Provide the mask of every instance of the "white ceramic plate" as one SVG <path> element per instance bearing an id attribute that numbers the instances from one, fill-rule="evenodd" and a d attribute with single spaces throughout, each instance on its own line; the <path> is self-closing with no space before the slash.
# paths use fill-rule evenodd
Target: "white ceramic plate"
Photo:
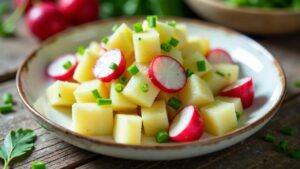
<path id="1" fill-rule="evenodd" d="M 187 25 L 189 36 L 202 36 L 207 37 L 211 40 L 212 48 L 221 47 L 229 51 L 233 58 L 240 66 L 241 76 L 249 76 L 253 77 L 255 84 L 255 97 L 254 104 L 246 110 L 240 121 L 239 128 L 225 135 L 216 137 L 206 134 L 201 140 L 185 143 L 176 143 L 158 144 L 151 138 L 143 137 L 141 145 L 128 145 L 115 143 L 110 137 L 89 137 L 78 134 L 72 131 L 71 124 L 71 110 L 67 108 L 57 109 L 48 106 L 43 95 L 47 86 L 53 81 L 46 76 L 45 71 L 47 65 L 57 56 L 68 53 L 74 53 L 79 45 L 87 45 L 92 41 L 100 41 L 103 36 L 111 34 L 111 29 L 114 24 L 119 24 L 124 22 L 130 25 L 138 20 L 142 20 L 144 18 L 120 18 L 115 20 L 101 21 L 79 27 L 62 33 L 42 43 L 40 47 L 29 55 L 18 71 L 17 80 L 17 84 L 18 90 L 23 102 L 33 115 L 35 119 L 41 126 L 54 133 L 60 138 L 71 144 L 90 151 L 111 156 L 130 159 L 147 160 L 166 160 L 186 158 L 205 154 L 220 150 L 235 144 L 250 136 L 264 126 L 275 113 L 282 101 L 285 93 L 285 75 L 280 65 L 269 52 L 256 42 L 245 36 L 231 30 L 218 26 L 194 20 L 178 18 L 170 18 L 169 20 L 174 19 L 179 23 L 183 23 Z"/>

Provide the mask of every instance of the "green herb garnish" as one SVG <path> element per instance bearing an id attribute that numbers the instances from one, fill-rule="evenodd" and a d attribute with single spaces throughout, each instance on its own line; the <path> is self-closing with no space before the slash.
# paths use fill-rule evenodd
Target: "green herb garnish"
<path id="1" fill-rule="evenodd" d="M 92 95 L 93 95 L 95 99 L 101 98 L 100 94 L 99 93 L 98 89 L 94 89 L 93 91 L 92 89 Z"/>
<path id="2" fill-rule="evenodd" d="M 86 49 L 84 48 L 86 47 L 81 46 L 77 48 L 77 53 L 81 55 L 83 55 Z"/>
<path id="3" fill-rule="evenodd" d="M 131 76 L 136 75 L 139 71 L 139 70 L 135 64 L 133 64 L 129 67 L 128 67 L 127 71 L 129 72 Z"/>
<path id="4" fill-rule="evenodd" d="M 63 68 L 66 70 L 68 70 L 73 66 L 71 62 L 71 61 L 68 60 L 67 62 L 63 64 Z"/>
<path id="5" fill-rule="evenodd" d="M 102 42 L 105 44 L 107 44 L 109 40 L 107 36 L 106 36 L 102 38 Z"/>
<path id="6" fill-rule="evenodd" d="M 172 46 L 175 47 L 179 44 L 179 41 L 176 39 L 172 37 L 169 41 L 168 43 Z"/>
<path id="7" fill-rule="evenodd" d="M 225 76 L 225 74 L 219 71 L 216 71 L 216 74 L 223 77 Z"/>
<path id="8" fill-rule="evenodd" d="M 167 22 L 168 25 L 174 27 L 176 27 L 176 21 L 171 21 Z"/>
<path id="9" fill-rule="evenodd" d="M 194 74 L 191 70 L 187 69 L 186 72 L 186 76 L 189 77 L 193 74 Z"/>
<path id="10" fill-rule="evenodd" d="M 170 52 L 172 47 L 169 43 L 162 43 L 161 45 L 161 49 L 166 52 Z"/>
<path id="11" fill-rule="evenodd" d="M 144 32 L 143 31 L 142 23 L 140 22 L 136 22 L 138 23 L 133 24 L 133 28 L 136 33 Z"/>
<path id="12" fill-rule="evenodd" d="M 110 69 L 115 70 L 117 69 L 118 65 L 115 63 L 111 63 L 109 67 Z"/>
<path id="13" fill-rule="evenodd" d="M 159 131 L 155 136 L 156 142 L 159 143 L 165 143 L 169 141 L 169 137 L 168 132 L 161 130 L 163 131 Z"/>
<path id="14" fill-rule="evenodd" d="M 280 128 L 282 129 L 280 130 L 282 134 L 290 136 L 294 135 L 295 131 L 295 128 L 287 127 L 282 127 L 284 128 Z"/>
<path id="15" fill-rule="evenodd" d="M 169 106 L 176 110 L 177 110 L 181 107 L 182 103 L 180 100 L 174 97 L 172 97 L 168 100 L 167 105 Z"/>
<path id="16" fill-rule="evenodd" d="M 264 138 L 265 141 L 273 143 L 275 140 L 276 139 L 274 135 L 268 133 L 268 134 L 265 135 Z"/>
<path id="17" fill-rule="evenodd" d="M 201 60 L 196 62 L 197 67 L 197 71 L 200 72 L 206 71 L 206 65 L 205 60 Z"/>
<path id="18" fill-rule="evenodd" d="M 288 142 L 284 140 L 282 141 L 281 141 L 277 144 L 277 148 L 276 148 L 278 152 L 286 152 L 288 148 Z"/>
<path id="19" fill-rule="evenodd" d="M 295 149 L 291 151 L 290 150 L 289 155 L 290 157 L 296 159 L 300 159 L 300 149 Z"/>
<path id="20" fill-rule="evenodd" d="M 156 25 L 158 18 L 158 17 L 154 15 L 152 16 L 147 16 L 147 20 L 149 27 L 152 27 L 150 28 L 156 27 Z"/>
<path id="21" fill-rule="evenodd" d="M 10 93 L 7 92 L 3 94 L 3 102 L 4 104 L 8 104 L 13 103 L 13 95 Z"/>
<path id="22" fill-rule="evenodd" d="M 13 108 L 13 107 L 12 103 L 10 103 L 6 104 L 0 105 L 0 112 L 3 113 L 7 113 L 12 112 Z"/>
<path id="23" fill-rule="evenodd" d="M 32 169 L 46 169 L 46 163 L 42 161 L 33 161 L 32 164 Z"/>
<path id="24" fill-rule="evenodd" d="M 97 98 L 96 101 L 98 105 L 111 105 L 112 104 L 112 100 L 110 99 L 101 98 Z"/>
<path id="25" fill-rule="evenodd" d="M 300 80 L 295 80 L 294 82 L 294 86 L 298 88 L 300 88 Z"/>
<path id="26" fill-rule="evenodd" d="M 238 120 L 239 120 L 241 116 L 241 112 L 236 112 L 237 121 Z"/>
<path id="27" fill-rule="evenodd" d="M 119 83 L 124 84 L 124 86 L 127 82 L 127 78 L 125 76 L 121 76 L 119 79 Z"/>
<path id="28" fill-rule="evenodd" d="M 115 90 L 117 93 L 121 93 L 123 90 L 125 86 L 125 85 L 121 83 L 117 83 L 115 86 Z"/>
<path id="29" fill-rule="evenodd" d="M 141 90 L 146 93 L 147 92 L 149 91 L 149 85 L 150 84 L 146 83 L 141 86 Z"/>

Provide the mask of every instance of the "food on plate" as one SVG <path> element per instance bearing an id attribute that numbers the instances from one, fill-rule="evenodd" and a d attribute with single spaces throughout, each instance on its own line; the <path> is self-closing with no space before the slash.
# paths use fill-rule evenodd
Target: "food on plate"
<path id="1" fill-rule="evenodd" d="M 225 49 L 217 48 L 212 48 L 208 37 L 197 37 L 189 38 L 186 26 L 174 21 L 164 22 L 158 20 L 157 16 L 148 16 L 145 21 L 133 24 L 132 28 L 125 23 L 113 26 L 113 34 L 102 38 L 101 42 L 92 42 L 85 48 L 80 46 L 75 54 L 64 55 L 53 61 L 47 68 L 49 77 L 56 81 L 49 86 L 46 92 L 49 104 L 53 106 L 59 106 L 72 107 L 72 125 L 74 131 L 87 136 L 111 136 L 117 143 L 128 144 L 141 144 L 144 137 L 150 137 L 158 143 L 175 142 L 185 142 L 198 140 L 202 138 L 204 132 L 217 136 L 223 135 L 238 128 L 238 121 L 241 117 L 244 110 L 252 104 L 254 97 L 254 85 L 251 77 L 238 78 L 240 68 L 238 64 L 234 62 L 229 53 Z"/>

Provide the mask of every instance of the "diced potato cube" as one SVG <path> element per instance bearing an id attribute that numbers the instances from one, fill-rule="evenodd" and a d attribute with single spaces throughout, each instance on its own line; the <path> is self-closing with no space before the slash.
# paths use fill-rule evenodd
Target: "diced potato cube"
<path id="1" fill-rule="evenodd" d="M 74 131 L 84 135 L 94 136 L 107 135 L 112 135 L 113 129 L 113 112 L 111 107 L 109 106 L 100 106 L 95 103 L 75 103 L 72 107 L 72 119 L 73 127 Z"/>
<path id="2" fill-rule="evenodd" d="M 115 90 L 116 82 L 112 82 L 111 85 L 110 93 L 110 97 L 112 100 L 112 107 L 114 111 L 128 111 L 137 109 L 137 105 L 133 103 L 124 96 L 122 92 L 120 93 L 119 93 Z"/>
<path id="3" fill-rule="evenodd" d="M 203 80 L 208 84 L 214 95 L 216 95 L 225 87 L 229 84 L 227 79 L 224 77 L 218 74 L 214 71 L 211 71 L 202 76 Z"/>
<path id="4" fill-rule="evenodd" d="M 243 113 L 243 109 L 241 101 L 241 99 L 237 97 L 228 97 L 222 96 L 218 96 L 217 95 L 216 100 L 224 101 L 223 102 L 233 103 L 235 107 L 235 111 L 241 113 L 241 114 Z"/>
<path id="5" fill-rule="evenodd" d="M 145 30 L 149 30 L 154 29 L 159 33 L 160 39 L 160 43 L 164 43 L 169 41 L 170 40 L 172 36 L 174 31 L 174 27 L 171 26 L 166 23 L 165 23 L 158 21 L 156 23 L 156 27 L 154 28 L 149 28 L 147 21 L 144 21 L 143 25 L 143 29 Z"/>
<path id="6" fill-rule="evenodd" d="M 130 144 L 140 144 L 141 142 L 142 123 L 142 119 L 141 117 L 137 115 L 132 115 L 118 114 L 115 116 L 114 135 L 114 139 L 117 143 Z"/>
<path id="7" fill-rule="evenodd" d="M 75 98 L 73 94 L 79 85 L 77 83 L 73 83 L 61 81 L 57 81 L 48 87 L 46 91 L 47 97 L 48 100 L 50 105 L 55 106 L 71 106 L 72 104 L 76 102 Z"/>
<path id="8" fill-rule="evenodd" d="M 166 106 L 165 101 L 155 101 L 150 108 L 141 108 L 141 112 L 144 130 L 146 136 L 154 136 L 158 132 L 162 130 L 167 130 L 169 125 L 168 120 L 168 118 L 166 110 Z"/>
<path id="9" fill-rule="evenodd" d="M 133 56 L 132 54 L 134 49 L 133 47 L 132 34 L 132 30 L 124 23 L 122 23 L 110 38 L 107 44 L 107 48 L 112 49 L 117 48 L 121 50 L 125 56 L 126 59 L 128 59 Z"/>
<path id="10" fill-rule="evenodd" d="M 198 75 L 193 74 L 188 78 L 187 83 L 183 89 L 179 92 L 179 96 L 184 105 L 192 104 L 198 107 L 200 107 L 210 103 L 214 102 L 214 97 L 211 90 L 206 82 L 197 76 Z"/>
<path id="11" fill-rule="evenodd" d="M 194 53 L 188 57 L 186 58 L 184 58 L 183 62 L 183 66 L 187 69 L 191 70 L 191 71 L 199 76 L 201 76 L 205 74 L 211 70 L 212 68 L 211 64 L 207 61 L 205 57 L 199 52 L 196 52 Z M 198 70 L 198 64 L 196 64 L 200 61 L 204 61 L 205 63 L 205 69 L 203 70 Z"/>
<path id="12" fill-rule="evenodd" d="M 96 100 L 96 99 L 92 92 L 93 90 L 97 89 L 100 96 L 104 98 L 108 98 L 109 94 L 109 90 L 108 90 L 103 82 L 99 80 L 95 79 L 95 80 L 84 82 L 75 90 L 74 94 L 76 101 L 76 102 L 81 103 L 95 102 Z"/>
<path id="13" fill-rule="evenodd" d="M 168 93 L 161 91 L 160 91 L 156 99 L 157 100 L 163 100 L 167 103 L 169 100 L 169 99 L 173 97 L 178 98 L 178 94 L 176 93 Z M 179 111 L 167 105 L 166 108 L 167 106 L 167 112 L 169 121 L 171 121 L 175 116 L 178 112 Z"/>
<path id="14" fill-rule="evenodd" d="M 169 56 L 175 59 L 180 63 L 182 64 L 183 62 L 183 58 L 180 50 L 174 49 L 174 48 L 169 52 L 162 51 L 162 54 Z"/>
<path id="15" fill-rule="evenodd" d="M 150 30 L 152 31 L 149 31 L 141 33 L 134 33 L 133 36 L 133 43 L 134 47 L 135 57 L 136 62 L 141 63 L 148 63 L 156 56 L 160 54 L 160 43 L 159 34 L 154 30 Z"/>
<path id="16" fill-rule="evenodd" d="M 205 56 L 207 55 L 210 49 L 210 42 L 208 38 L 202 37 L 204 38 L 200 38 L 199 41 L 202 54 Z"/>
<path id="17" fill-rule="evenodd" d="M 149 65 L 148 64 L 140 63 L 135 63 L 140 72 L 141 72 L 145 75 L 148 75 L 148 71 Z"/>
<path id="18" fill-rule="evenodd" d="M 187 29 L 185 24 L 177 24 L 175 28 L 174 29 L 174 35 L 173 33 L 174 38 L 178 40 L 179 42 L 178 46 L 176 48 L 180 49 L 184 47 L 186 45 L 187 41 Z"/>
<path id="19" fill-rule="evenodd" d="M 227 79 L 229 83 L 229 84 L 233 83 L 238 80 L 239 72 L 239 66 L 234 64 L 216 64 L 214 65 L 213 66 L 213 67 L 215 70 L 220 72 L 224 74 L 225 79 Z"/>
<path id="20" fill-rule="evenodd" d="M 202 55 L 206 56 L 206 55 L 210 49 L 210 45 L 208 39 L 206 38 L 192 37 L 194 38 L 189 38 L 185 45 L 182 49 L 182 53 L 184 57 L 188 57 L 194 53 L 196 52 L 200 52 Z"/>
<path id="21" fill-rule="evenodd" d="M 103 49 L 104 48 L 101 48 L 99 43 L 97 42 L 91 42 L 87 49 L 88 50 L 99 57 L 105 52 Z"/>
<path id="22" fill-rule="evenodd" d="M 159 89 L 155 86 L 152 83 L 148 77 L 142 73 L 138 73 L 138 74 L 131 77 L 131 78 L 125 87 L 123 91 L 123 95 L 125 96 L 134 103 L 139 105 L 143 107 L 150 107 L 154 101 L 159 92 Z M 149 89 L 146 93 L 142 89 L 142 87 L 145 85 L 147 85 Z"/>
<path id="23" fill-rule="evenodd" d="M 229 103 L 218 101 L 215 102 L 204 107 L 200 109 L 201 114 L 203 118 L 205 131 L 206 131 L 214 135 L 222 135 L 227 133 L 237 128 L 237 124 L 238 125 L 235 111 L 234 104 L 233 103 Z"/>

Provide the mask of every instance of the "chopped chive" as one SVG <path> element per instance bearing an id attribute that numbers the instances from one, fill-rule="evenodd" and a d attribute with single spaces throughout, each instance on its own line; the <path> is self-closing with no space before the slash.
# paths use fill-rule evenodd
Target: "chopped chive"
<path id="1" fill-rule="evenodd" d="M 186 76 L 189 77 L 193 74 L 194 74 L 191 70 L 187 69 L 186 72 Z"/>
<path id="2" fill-rule="evenodd" d="M 102 42 L 105 44 L 107 44 L 109 40 L 107 36 L 106 36 L 102 38 Z"/>
<path id="3" fill-rule="evenodd" d="M 170 52 L 172 47 L 169 43 L 162 43 L 161 45 L 161 49 L 166 52 Z"/>
<path id="4" fill-rule="evenodd" d="M 176 39 L 172 37 L 169 41 L 168 43 L 172 46 L 175 47 L 179 44 L 179 41 Z"/>
<path id="5" fill-rule="evenodd" d="M 294 135 L 295 131 L 295 129 L 290 127 L 282 127 L 284 128 L 280 128 L 282 129 L 280 130 L 282 134 L 290 136 Z"/>
<path id="6" fill-rule="evenodd" d="M 58 96 L 60 99 L 62 97 L 60 93 L 59 92 Z"/>
<path id="7" fill-rule="evenodd" d="M 220 72 L 221 71 L 216 71 L 216 75 L 217 74 L 220 76 L 224 77 L 225 76 L 224 73 Z"/>
<path id="8" fill-rule="evenodd" d="M 135 64 L 133 64 L 126 70 L 131 74 L 129 75 L 133 75 L 132 76 L 137 74 L 139 71 L 139 70 Z"/>
<path id="9" fill-rule="evenodd" d="M 169 106 L 176 110 L 177 110 L 181 107 L 182 103 L 180 100 L 174 97 L 172 97 L 168 100 L 167 105 Z"/>
<path id="10" fill-rule="evenodd" d="M 294 82 L 294 86 L 300 88 L 300 80 L 295 80 Z"/>
<path id="11" fill-rule="evenodd" d="M 133 28 L 136 33 L 144 32 L 143 31 L 142 23 L 140 22 L 136 22 L 138 23 L 133 24 Z"/>
<path id="12" fill-rule="evenodd" d="M 46 163 L 42 161 L 33 161 L 32 164 L 32 169 L 46 169 Z"/>
<path id="13" fill-rule="evenodd" d="M 81 55 L 83 55 L 86 49 L 84 48 L 86 47 L 81 46 L 77 48 L 77 53 Z"/>
<path id="14" fill-rule="evenodd" d="M 119 83 L 120 83 L 125 85 L 127 81 L 127 78 L 125 76 L 121 76 L 119 79 Z"/>
<path id="15" fill-rule="evenodd" d="M 110 69 L 115 70 L 117 69 L 118 65 L 116 63 L 112 62 L 109 67 Z"/>
<path id="16" fill-rule="evenodd" d="M 115 32 L 119 27 L 120 26 L 116 24 L 112 27 L 112 31 Z"/>
<path id="17" fill-rule="evenodd" d="M 296 149 L 291 151 L 290 150 L 289 155 L 290 157 L 296 159 L 300 159 L 300 149 Z"/>
<path id="18" fill-rule="evenodd" d="M 159 143 L 165 143 L 169 141 L 169 137 L 168 132 L 161 130 L 163 131 L 159 131 L 155 136 L 156 142 Z"/>
<path id="19" fill-rule="evenodd" d="M 123 90 L 125 86 L 123 86 L 125 85 L 121 83 L 117 83 L 115 86 L 115 90 L 117 93 L 121 93 Z"/>
<path id="20" fill-rule="evenodd" d="M 231 77 L 231 73 L 227 73 L 227 76 L 230 77 Z"/>
<path id="21" fill-rule="evenodd" d="M 156 23 L 158 18 L 156 15 L 151 15 L 153 16 L 147 16 L 147 20 L 149 27 L 152 27 L 150 28 L 156 27 Z"/>
<path id="22" fill-rule="evenodd" d="M 206 65 L 205 60 L 199 60 L 201 61 L 197 61 L 196 65 L 197 63 L 197 71 L 200 72 L 207 70 L 206 69 Z"/>
<path id="23" fill-rule="evenodd" d="M 140 37 L 138 37 L 139 42 L 142 38 Z"/>
<path id="24" fill-rule="evenodd" d="M 65 70 L 69 70 L 73 65 L 72 65 L 71 61 L 68 60 L 67 62 L 63 64 L 63 66 Z"/>
<path id="25" fill-rule="evenodd" d="M 97 99 L 102 97 L 100 95 L 98 89 L 94 89 L 93 91 L 92 89 L 92 93 L 96 100 Z"/>
<path id="26" fill-rule="evenodd" d="M 14 103 L 13 102 L 13 95 L 10 93 L 7 92 L 3 94 L 3 100 L 4 104 Z"/>
<path id="27" fill-rule="evenodd" d="M 239 120 L 241 116 L 241 112 L 236 112 L 237 121 L 238 120 Z"/>
<path id="28" fill-rule="evenodd" d="M 8 104 L 0 105 L 0 112 L 3 113 L 7 113 L 12 112 L 13 105 L 10 103 Z"/>
<path id="29" fill-rule="evenodd" d="M 112 100 L 111 99 L 97 98 L 96 101 L 98 105 L 111 105 L 112 104 Z"/>
<path id="30" fill-rule="evenodd" d="M 174 27 L 176 27 L 176 23 L 177 25 L 176 21 L 171 21 L 167 22 L 168 25 Z"/>
<path id="31" fill-rule="evenodd" d="M 141 90 L 146 93 L 147 92 L 149 91 L 149 84 L 146 83 L 141 86 Z"/>
<path id="32" fill-rule="evenodd" d="M 264 136 L 264 140 L 267 142 L 269 142 L 273 143 L 275 140 L 275 136 L 271 134 L 267 133 L 269 134 L 267 134 Z"/>
<path id="33" fill-rule="evenodd" d="M 280 141 L 277 146 L 277 151 L 280 152 L 286 152 L 288 148 L 288 142 L 284 140 L 282 141 Z"/>

